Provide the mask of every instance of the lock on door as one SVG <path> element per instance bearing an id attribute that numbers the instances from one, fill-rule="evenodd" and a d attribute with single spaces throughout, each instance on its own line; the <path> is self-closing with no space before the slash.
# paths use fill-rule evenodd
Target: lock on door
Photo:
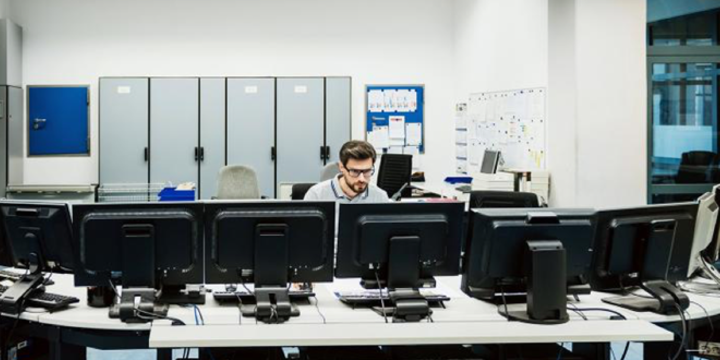
<path id="1" fill-rule="evenodd" d="M 46 119 L 36 118 L 33 121 L 33 125 L 32 125 L 34 130 L 39 130 L 44 128 L 46 124 Z"/>

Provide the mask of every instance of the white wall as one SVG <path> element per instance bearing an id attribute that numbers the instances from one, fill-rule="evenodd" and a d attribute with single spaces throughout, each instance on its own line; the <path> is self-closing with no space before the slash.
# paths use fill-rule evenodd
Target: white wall
<path id="1" fill-rule="evenodd" d="M 353 77 L 353 138 L 362 138 L 364 117 L 364 85 L 378 83 L 424 83 L 427 91 L 426 114 L 426 154 L 422 160 L 423 169 L 432 169 L 428 177 L 440 178 L 452 169 L 452 132 L 447 123 L 452 120 L 453 64 L 453 2 L 432 0 L 264 0 L 152 0 L 95 1 L 75 0 L 24 0 L 11 2 L 12 19 L 24 28 L 24 85 L 55 84 L 91 84 L 91 158 L 26 159 L 25 184 L 72 184 L 97 182 L 97 120 L 98 78 L 104 76 L 149 76 L 348 75 Z M 412 16 L 397 16 L 409 12 Z"/>

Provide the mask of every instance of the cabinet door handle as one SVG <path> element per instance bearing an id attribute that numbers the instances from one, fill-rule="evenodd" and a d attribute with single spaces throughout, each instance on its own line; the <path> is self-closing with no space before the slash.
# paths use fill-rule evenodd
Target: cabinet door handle
<path id="1" fill-rule="evenodd" d="M 271 148 L 271 160 L 274 161 L 276 160 L 277 156 L 276 148 L 277 147 L 273 146 Z"/>
<path id="2" fill-rule="evenodd" d="M 146 161 L 146 163 L 149 159 L 149 151 L 148 147 L 145 147 L 144 150 L 144 161 Z"/>
<path id="3" fill-rule="evenodd" d="M 204 161 L 204 147 L 200 147 L 200 161 Z"/>
<path id="4" fill-rule="evenodd" d="M 199 151 L 198 147 L 195 147 L 194 150 L 194 160 L 197 162 L 199 159 Z"/>

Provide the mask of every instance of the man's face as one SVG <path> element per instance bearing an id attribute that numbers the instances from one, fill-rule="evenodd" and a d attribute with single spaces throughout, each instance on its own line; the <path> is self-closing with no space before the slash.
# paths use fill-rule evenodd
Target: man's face
<path id="1" fill-rule="evenodd" d="M 373 160 L 371 158 L 362 160 L 349 159 L 346 165 L 339 163 L 340 169 L 343 175 L 343 178 L 347 185 L 356 193 L 361 193 L 365 191 L 371 179 L 373 171 Z"/>

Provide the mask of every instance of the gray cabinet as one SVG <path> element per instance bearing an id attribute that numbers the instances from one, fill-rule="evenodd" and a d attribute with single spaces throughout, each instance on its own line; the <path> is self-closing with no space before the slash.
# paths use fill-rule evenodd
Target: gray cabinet
<path id="1" fill-rule="evenodd" d="M 99 121 L 99 183 L 104 184 L 132 183 L 137 184 L 149 182 L 149 132 L 149 80 L 145 78 L 101 78 L 100 82 Z"/>
<path id="2" fill-rule="evenodd" d="M 23 92 L 21 88 L 12 86 L 7 86 L 7 106 L 3 106 L 4 116 L 7 121 L 7 185 L 23 184 L 23 173 L 24 169 L 23 164 L 24 152 L 25 148 L 24 143 L 23 99 Z M 3 185 L 3 193 L 5 188 Z"/>
<path id="3" fill-rule="evenodd" d="M 318 182 L 324 163 L 323 151 L 324 147 L 324 78 L 277 78 L 277 184 L 284 182 Z"/>
<path id="4" fill-rule="evenodd" d="M 326 163 L 335 162 L 339 162 L 339 151 L 343 144 L 351 139 L 351 78 L 347 77 L 328 77 L 326 80 L 325 100 L 326 112 L 326 129 L 325 133 L 326 155 Z"/>
<path id="5" fill-rule="evenodd" d="M 350 78 L 269 78 L 100 78 L 100 117 L 99 121 L 100 147 L 99 179 L 101 184 L 136 183 L 178 183 L 192 181 L 197 183 L 197 198 L 208 199 L 216 194 L 218 171 L 226 164 L 250 165 L 257 173 L 262 196 L 273 198 L 279 182 L 318 182 L 322 168 L 327 162 L 336 161 L 340 146 L 350 138 Z"/>
<path id="6" fill-rule="evenodd" d="M 174 185 L 185 182 L 193 182 L 198 183 L 199 150 L 199 78 L 151 78 L 150 86 L 150 183 L 164 183 L 170 182 Z"/>
<path id="7" fill-rule="evenodd" d="M 219 171 L 225 164 L 226 145 L 225 140 L 226 129 L 225 112 L 225 78 L 201 78 L 200 83 L 200 168 L 199 194 L 198 199 L 210 199 L 217 193 L 217 179 Z"/>
<path id="8" fill-rule="evenodd" d="M 275 163 L 274 159 L 275 135 L 275 78 L 229 78 L 227 82 L 228 86 L 228 98 L 227 159 L 229 165 L 244 165 L 252 167 L 257 172 L 261 195 L 271 198 L 275 196 Z"/>

